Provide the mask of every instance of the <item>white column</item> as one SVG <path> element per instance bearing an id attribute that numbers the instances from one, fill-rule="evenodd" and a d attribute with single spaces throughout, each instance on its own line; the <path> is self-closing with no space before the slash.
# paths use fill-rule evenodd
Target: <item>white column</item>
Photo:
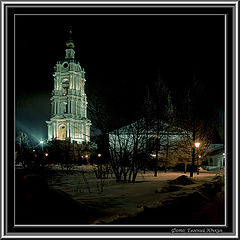
<path id="1" fill-rule="evenodd" d="M 83 129 L 84 135 L 83 136 L 85 142 L 86 140 L 86 124 L 84 124 Z"/>
<path id="2" fill-rule="evenodd" d="M 54 114 L 56 114 L 56 101 L 54 99 Z"/>
<path id="3" fill-rule="evenodd" d="M 59 77 L 57 77 L 57 90 L 59 90 Z"/>
<path id="4" fill-rule="evenodd" d="M 88 124 L 88 141 L 90 141 L 90 126 Z"/>
<path id="5" fill-rule="evenodd" d="M 78 114 L 77 107 L 78 103 L 78 99 L 76 99 L 75 102 L 75 114 L 77 115 Z"/>
<path id="6" fill-rule="evenodd" d="M 69 123 L 67 123 L 66 125 L 67 135 L 67 139 L 69 136 Z"/>
<path id="7" fill-rule="evenodd" d="M 73 76 L 74 75 L 70 74 L 70 79 L 71 87 L 73 90 Z"/>
<path id="8" fill-rule="evenodd" d="M 56 134 L 55 123 L 53 121 L 53 137 L 56 138 Z"/>
<path id="9" fill-rule="evenodd" d="M 58 99 L 57 104 L 57 114 L 60 114 L 60 104 Z"/>
<path id="10" fill-rule="evenodd" d="M 55 125 L 56 127 L 56 137 L 59 138 L 59 136 L 58 125 L 59 125 L 57 121 Z"/>
<path id="11" fill-rule="evenodd" d="M 55 137 L 54 136 L 54 132 L 52 131 L 54 131 L 54 127 L 52 123 L 51 126 L 51 138 Z"/>
<path id="12" fill-rule="evenodd" d="M 86 104 L 84 102 L 83 106 L 84 112 L 84 117 L 86 117 Z"/>
<path id="13" fill-rule="evenodd" d="M 85 130 L 86 138 L 86 142 L 88 142 L 88 127 L 89 126 L 85 125 Z"/>
<path id="14" fill-rule="evenodd" d="M 51 139 L 50 134 L 50 129 L 51 131 L 50 126 L 48 123 L 48 140 L 50 140 Z"/>
<path id="15" fill-rule="evenodd" d="M 84 137 L 83 133 L 84 134 L 83 124 L 81 124 L 81 136 L 82 140 Z"/>
<path id="16" fill-rule="evenodd" d="M 76 124 L 77 123 L 73 122 L 73 138 L 76 138 Z"/>

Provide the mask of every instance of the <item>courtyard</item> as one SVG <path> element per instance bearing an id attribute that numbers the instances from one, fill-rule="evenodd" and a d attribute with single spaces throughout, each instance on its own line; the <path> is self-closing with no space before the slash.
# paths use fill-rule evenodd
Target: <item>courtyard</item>
<path id="1" fill-rule="evenodd" d="M 77 166 L 68 173 L 62 171 L 56 167 L 49 169 L 46 179 L 39 180 L 37 175 L 30 174 L 24 176 L 24 181 L 32 184 L 33 188 L 28 186 L 25 190 L 26 194 L 21 194 L 21 202 L 25 202 L 19 208 L 19 221 L 43 224 L 45 223 L 52 224 L 105 224 L 109 225 L 114 224 L 194 224 L 224 224 L 224 175 L 223 170 L 211 171 L 206 171 L 202 170 L 199 175 L 195 174 L 193 178 L 189 178 L 189 173 L 185 174 L 181 172 L 158 172 L 158 176 L 154 177 L 152 172 L 140 172 L 135 183 L 116 182 L 114 178 L 110 175 L 103 179 L 96 178 L 94 167 L 88 166 Z M 32 204 L 26 204 L 25 197 Z"/>

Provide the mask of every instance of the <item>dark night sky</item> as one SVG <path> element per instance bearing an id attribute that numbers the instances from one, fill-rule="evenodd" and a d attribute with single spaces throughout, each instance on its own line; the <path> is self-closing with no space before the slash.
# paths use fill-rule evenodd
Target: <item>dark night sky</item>
<path id="1" fill-rule="evenodd" d="M 50 119 L 50 98 L 53 87 L 53 80 L 54 66 L 58 60 L 64 59 L 68 25 L 71 25 L 73 30 L 73 38 L 75 45 L 76 57 L 86 72 L 86 92 L 88 97 L 95 92 L 103 96 L 116 116 L 128 116 L 131 120 L 136 116 L 143 94 L 145 94 L 146 86 L 150 84 L 160 76 L 168 85 L 172 92 L 174 102 L 179 103 L 184 96 L 184 91 L 192 80 L 194 75 L 205 86 L 206 90 L 203 96 L 203 107 L 208 105 L 208 111 L 212 109 L 223 109 L 224 101 L 224 20 L 223 16 L 207 16 L 202 16 L 16 16 L 16 23 L 16 125 L 39 139 L 47 137 L 47 127 L 45 121 Z"/>

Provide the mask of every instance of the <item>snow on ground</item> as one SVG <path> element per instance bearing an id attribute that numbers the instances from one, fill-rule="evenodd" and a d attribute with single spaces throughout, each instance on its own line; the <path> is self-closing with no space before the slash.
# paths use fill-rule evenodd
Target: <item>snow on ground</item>
<path id="1" fill-rule="evenodd" d="M 183 175 L 189 176 L 189 173 L 185 174 L 181 172 L 166 172 L 168 173 L 159 172 L 157 177 L 153 177 L 153 172 L 139 173 L 137 179 L 136 183 L 116 183 L 115 178 L 104 179 L 103 188 L 103 192 L 100 192 L 101 186 L 101 180 L 96 178 L 91 168 L 85 167 L 85 171 L 82 169 L 76 169 L 72 171 L 72 174 L 64 174 L 59 171 L 55 174 L 49 177 L 49 185 L 56 189 L 63 191 L 70 195 L 73 199 L 86 206 L 96 210 L 96 216 L 92 223 L 110 223 L 114 220 L 128 216 L 135 215 L 144 210 L 144 207 L 159 207 L 165 201 L 172 201 L 178 197 L 191 193 L 197 190 L 202 184 L 211 182 L 216 175 L 223 175 L 223 171 L 219 172 L 212 172 L 202 171 L 199 175 L 195 174 L 193 178 L 194 184 L 188 185 L 183 185 L 179 186 L 179 190 L 169 192 L 160 190 L 169 186 L 169 181 Z"/>

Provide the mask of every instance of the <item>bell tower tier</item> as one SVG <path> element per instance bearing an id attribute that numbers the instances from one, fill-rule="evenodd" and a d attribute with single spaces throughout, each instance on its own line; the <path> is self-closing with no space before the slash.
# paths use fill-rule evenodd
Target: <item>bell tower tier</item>
<path id="1" fill-rule="evenodd" d="M 90 131 L 91 121 L 87 117 L 87 98 L 85 92 L 85 82 L 86 82 L 84 69 L 81 67 L 79 62 L 75 60 L 74 44 L 71 38 L 71 30 L 70 32 L 70 38 L 66 44 L 67 47 L 66 52 L 65 59 L 56 63 L 55 67 L 55 71 L 53 75 L 54 79 L 54 89 L 52 92 L 52 97 L 50 98 L 51 104 L 51 116 L 50 121 L 46 121 L 48 128 L 48 140 L 50 141 L 53 139 L 64 140 L 68 137 L 71 141 L 75 141 L 79 143 L 86 142 L 90 142 Z"/>

